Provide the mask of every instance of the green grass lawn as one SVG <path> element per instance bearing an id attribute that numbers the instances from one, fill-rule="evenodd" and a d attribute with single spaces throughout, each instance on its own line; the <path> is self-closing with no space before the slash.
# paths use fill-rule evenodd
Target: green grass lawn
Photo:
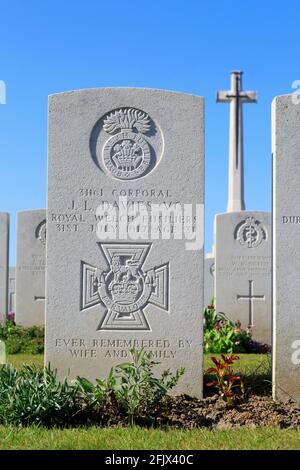
<path id="1" fill-rule="evenodd" d="M 7 363 L 11 364 L 18 369 L 22 367 L 23 364 L 34 364 L 38 366 L 43 367 L 43 364 L 44 358 L 43 354 L 31 355 L 33 354 L 25 354 L 19 353 L 21 354 L 8 355 L 7 359 Z"/>
<path id="2" fill-rule="evenodd" d="M 0 449 L 39 449 L 43 450 L 52 449 L 91 449 L 116 450 L 127 449 L 164 450 L 231 449 L 300 449 L 300 431 L 294 430 L 282 430 L 275 428 L 265 428 L 249 429 L 245 428 L 213 431 L 201 429 L 189 431 L 172 429 L 168 430 L 133 428 L 98 428 L 94 427 L 75 429 L 45 429 L 32 427 L 20 429 L 12 427 L 6 427 L 0 426 Z M 250 385 L 263 388 L 265 382 L 269 384 L 270 356 L 266 355 L 253 355 L 241 354 L 240 359 L 234 367 L 236 372 L 242 375 Z M 16 354 L 8 357 L 8 362 L 19 368 L 25 363 L 43 367 L 43 355 Z M 204 370 L 212 366 L 211 355 L 206 355 L 204 359 Z"/>
<path id="3" fill-rule="evenodd" d="M 260 450 L 287 449 L 285 450 L 300 449 L 300 431 L 292 430 L 282 430 L 271 428 L 222 430 L 218 431 L 198 430 L 187 431 L 173 430 L 166 431 L 140 428 L 88 428 L 60 430 L 49 430 L 37 428 L 18 429 L 7 427 L 0 427 L 0 450 L 25 449 L 31 450 L 35 449 L 44 450 L 69 450 L 73 449 L 88 450 L 200 450 L 220 449 L 237 450 L 255 449 Z"/>
<path id="4" fill-rule="evenodd" d="M 268 370 L 270 363 L 270 356 L 265 354 L 239 354 L 240 359 L 235 365 L 234 363 L 234 368 L 237 372 L 247 374 L 264 371 Z M 43 365 L 43 355 L 41 354 L 34 355 L 28 354 L 18 354 L 14 355 L 8 355 L 7 362 L 18 368 L 22 366 L 23 363 L 30 364 L 35 364 L 42 367 Z M 212 366 L 211 356 L 215 356 L 219 357 L 219 355 L 209 354 L 204 355 L 204 370 Z"/>
<path id="5" fill-rule="evenodd" d="M 271 363 L 271 355 L 265 354 L 238 354 L 240 359 L 234 364 L 233 368 L 240 373 L 247 373 L 245 374 L 254 373 L 259 371 L 268 369 Z M 221 357 L 217 354 L 204 354 L 204 370 L 205 370 L 213 365 L 211 358 L 212 356 Z"/>

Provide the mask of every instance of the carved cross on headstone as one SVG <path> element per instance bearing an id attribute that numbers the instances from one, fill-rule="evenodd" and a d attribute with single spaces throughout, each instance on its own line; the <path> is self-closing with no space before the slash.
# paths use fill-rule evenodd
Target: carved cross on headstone
<path id="1" fill-rule="evenodd" d="M 237 295 L 237 300 L 248 300 L 249 308 L 249 327 L 253 327 L 254 325 L 254 306 L 253 301 L 256 300 L 265 300 L 265 295 L 254 295 L 253 292 L 253 284 L 254 284 L 253 280 L 249 280 L 249 294 L 247 295 Z"/>
<path id="2" fill-rule="evenodd" d="M 228 91 L 217 91 L 217 102 L 226 103 L 230 103 L 230 130 L 229 153 L 229 178 L 228 201 L 227 212 L 231 212 L 240 211 L 245 209 L 244 194 L 243 154 L 243 129 L 242 106 L 245 103 L 253 103 L 257 101 L 257 93 L 253 91 L 242 91 L 242 72 L 235 71 L 231 73 L 231 89 Z"/>

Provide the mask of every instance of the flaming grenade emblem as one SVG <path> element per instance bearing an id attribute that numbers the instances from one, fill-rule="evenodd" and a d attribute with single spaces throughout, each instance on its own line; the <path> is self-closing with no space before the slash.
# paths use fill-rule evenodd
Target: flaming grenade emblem
<path id="1" fill-rule="evenodd" d="M 142 134 L 147 134 L 151 128 L 151 121 L 149 117 L 145 112 L 132 108 L 122 108 L 111 113 L 105 118 L 103 127 L 106 132 L 113 135 L 106 143 L 103 149 L 103 158 L 105 166 L 110 173 L 117 178 L 123 180 L 127 180 L 134 179 L 143 175 L 148 171 L 151 159 L 151 153 L 149 144 L 145 139 Z"/>

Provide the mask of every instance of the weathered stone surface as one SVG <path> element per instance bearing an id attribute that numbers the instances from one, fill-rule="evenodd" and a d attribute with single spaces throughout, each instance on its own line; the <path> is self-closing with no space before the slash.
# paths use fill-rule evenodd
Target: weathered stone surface
<path id="1" fill-rule="evenodd" d="M 16 323 L 23 326 L 44 325 L 45 319 L 45 276 L 46 254 L 46 213 L 45 209 L 22 211 L 17 213 L 17 250 L 16 273 L 16 310 L 15 315 Z"/>
<path id="2" fill-rule="evenodd" d="M 215 259 L 213 254 L 211 253 L 210 253 L 205 256 L 204 265 L 204 308 L 206 308 L 211 303 L 214 298 L 214 281 L 215 273 L 214 275 L 215 267 Z"/>
<path id="3" fill-rule="evenodd" d="M 186 250 L 186 240 L 174 239 L 159 239 L 160 229 L 147 233 L 147 222 L 139 220 L 131 221 L 130 237 L 115 238 L 115 229 L 120 232 L 127 216 L 114 226 L 115 218 L 105 215 L 100 222 L 99 212 L 110 203 L 116 209 L 131 211 L 133 202 L 137 203 L 143 215 L 153 203 L 174 209 L 180 204 L 203 204 L 203 99 L 192 95 L 148 89 L 95 89 L 78 91 L 50 96 L 49 111 L 48 227 L 47 256 L 46 361 L 59 370 L 59 377 L 83 375 L 91 379 L 106 375 L 112 365 L 128 360 L 128 349 L 133 346 L 151 351 L 163 370 L 185 367 L 186 371 L 176 391 L 202 396 L 202 345 L 203 271 L 203 247 L 200 241 L 200 250 Z M 193 222 L 202 236 L 203 232 L 203 213 Z M 163 229 L 163 236 L 168 237 L 168 229 Z M 128 198 L 120 202 L 119 196 Z"/>
<path id="4" fill-rule="evenodd" d="M 216 306 L 217 312 L 222 312 L 233 321 L 241 321 L 243 327 L 247 328 L 250 324 L 254 339 L 267 344 L 271 344 L 271 214 L 267 212 L 242 211 L 216 215 L 216 247 L 215 286 Z"/>
<path id="5" fill-rule="evenodd" d="M 300 193 L 300 112 L 299 95 L 292 94 L 276 97 L 273 103 L 273 290 L 274 294 L 273 303 L 273 392 L 275 399 L 285 400 L 292 399 L 300 402 L 300 377 L 299 373 L 300 355 L 300 301 L 299 297 L 300 285 L 300 264 L 299 260 L 300 246 L 300 213 L 299 209 Z"/>
<path id="6" fill-rule="evenodd" d="M 8 290 L 8 312 L 15 312 L 15 294 L 16 290 L 15 288 L 16 282 L 16 278 L 15 267 L 9 267 L 9 271 Z"/>
<path id="7" fill-rule="evenodd" d="M 2 212 L 0 214 L 0 322 L 3 322 L 6 318 L 8 306 L 8 268 L 9 246 L 9 214 Z"/>

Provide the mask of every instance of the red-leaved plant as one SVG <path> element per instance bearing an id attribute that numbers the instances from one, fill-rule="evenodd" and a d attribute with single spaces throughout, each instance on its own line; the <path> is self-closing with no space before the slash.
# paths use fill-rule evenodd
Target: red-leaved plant
<path id="1" fill-rule="evenodd" d="M 232 406 L 234 403 L 235 396 L 244 394 L 244 383 L 239 376 L 234 375 L 232 365 L 235 361 L 241 359 L 236 355 L 225 356 L 224 354 L 221 354 L 221 360 L 215 357 L 211 357 L 211 359 L 214 363 L 215 367 L 210 368 L 205 372 L 208 374 L 215 374 L 216 379 L 208 383 L 207 382 L 207 386 L 213 386 L 217 388 L 221 396 L 228 406 Z"/>

